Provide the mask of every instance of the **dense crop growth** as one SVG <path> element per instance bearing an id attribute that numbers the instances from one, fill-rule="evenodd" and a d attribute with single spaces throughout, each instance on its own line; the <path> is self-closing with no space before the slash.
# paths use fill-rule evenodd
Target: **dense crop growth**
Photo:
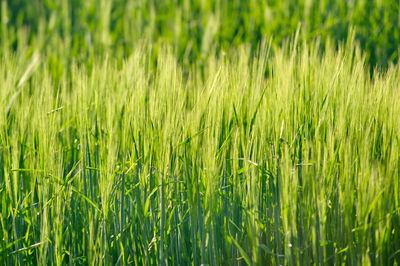
<path id="1" fill-rule="evenodd" d="M 274 44 L 281 44 L 283 40 L 293 35 L 297 28 L 301 28 L 303 38 L 307 40 L 318 38 L 324 43 L 329 39 L 340 41 L 346 40 L 350 29 L 356 29 L 356 39 L 362 46 L 369 62 L 385 66 L 389 62 L 399 60 L 400 26 L 400 0 L 84 0 L 2 0 L 0 38 L 4 42 L 13 47 L 29 42 L 54 55 L 83 56 L 105 50 L 120 54 L 129 54 L 137 40 L 145 38 L 156 44 L 167 42 L 176 49 L 178 57 L 195 61 L 212 54 L 215 49 L 225 49 L 245 43 L 251 43 L 253 47 L 257 47 L 260 40 L 273 38 Z"/>
<path id="2" fill-rule="evenodd" d="M 37 1 L 1 1 L 0 72 L 0 265 L 11 265 L 299 265 L 400 265 L 400 66 L 397 62 L 399 48 L 399 3 L 395 1 L 131 1 Z M 366 20 L 362 12 L 368 12 L 372 15 Z M 374 25 L 380 28 L 374 36 Z"/>

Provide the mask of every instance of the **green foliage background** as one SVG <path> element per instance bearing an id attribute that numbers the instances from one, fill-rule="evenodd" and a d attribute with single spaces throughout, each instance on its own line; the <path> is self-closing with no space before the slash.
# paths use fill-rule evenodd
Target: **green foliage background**
<path id="1" fill-rule="evenodd" d="M 339 41 L 345 41 L 351 28 L 356 31 L 356 39 L 367 54 L 368 61 L 374 65 L 384 65 L 399 59 L 400 28 L 400 0 L 348 0 L 344 1 L 330 0 L 159 0 L 9 0 L 3 1 L 1 9 L 1 41 L 15 48 L 25 42 L 34 43 L 49 51 L 59 50 L 63 46 L 62 52 L 71 55 L 86 53 L 97 53 L 102 49 L 119 54 L 130 54 L 136 40 L 146 38 L 155 44 L 160 41 L 170 43 L 177 51 L 180 57 L 188 56 L 192 61 L 206 56 L 214 49 L 225 49 L 244 43 L 251 43 L 255 48 L 260 40 L 273 38 L 274 43 L 278 44 L 294 34 L 297 28 L 301 26 L 301 33 L 305 40 L 320 38 L 323 43 L 328 39 Z M 21 39 L 19 31 L 24 31 L 26 39 Z"/>

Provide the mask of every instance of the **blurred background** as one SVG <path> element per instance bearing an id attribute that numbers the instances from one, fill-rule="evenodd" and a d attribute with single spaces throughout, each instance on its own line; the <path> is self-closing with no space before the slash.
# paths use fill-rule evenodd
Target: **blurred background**
<path id="1" fill-rule="evenodd" d="M 319 39 L 323 45 L 330 40 L 336 44 L 346 40 L 351 32 L 365 53 L 367 61 L 373 66 L 385 66 L 399 59 L 400 29 L 400 0 L 394 0 L 213 0 L 28 0 L 1 0 L 1 17 L 0 40 L 3 48 L 10 47 L 15 50 L 38 49 L 50 56 L 57 57 L 59 53 L 77 58 L 86 58 L 94 54 L 111 53 L 115 56 L 123 56 L 131 53 L 136 41 L 146 39 L 156 50 L 158 45 L 168 43 L 174 48 L 180 59 L 190 62 L 201 60 L 208 56 L 245 43 L 255 47 L 263 40 L 272 41 L 272 45 L 280 45 L 299 30 L 299 40 Z"/>

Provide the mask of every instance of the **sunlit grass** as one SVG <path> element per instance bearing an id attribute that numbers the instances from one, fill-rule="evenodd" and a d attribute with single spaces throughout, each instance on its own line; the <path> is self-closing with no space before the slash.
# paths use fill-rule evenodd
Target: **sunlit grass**
<path id="1" fill-rule="evenodd" d="M 65 65 L 56 73 L 52 59 L 40 53 L 2 53 L 0 68 L 0 260 L 8 265 L 41 264 L 106 264 L 232 265 L 241 264 L 268 265 L 274 264 L 297 265 L 321 264 L 384 265 L 400 264 L 399 184 L 400 164 L 400 67 L 391 65 L 386 72 L 369 72 L 361 53 L 350 43 L 336 51 L 329 46 L 322 53 L 317 44 L 278 48 L 271 54 L 267 45 L 262 45 L 255 55 L 247 47 L 241 47 L 218 58 L 211 55 L 200 67 L 182 68 L 171 49 L 160 49 L 155 67 L 147 45 L 136 45 L 132 55 L 124 61 L 110 57 L 98 57 L 89 64 L 73 63 Z"/>

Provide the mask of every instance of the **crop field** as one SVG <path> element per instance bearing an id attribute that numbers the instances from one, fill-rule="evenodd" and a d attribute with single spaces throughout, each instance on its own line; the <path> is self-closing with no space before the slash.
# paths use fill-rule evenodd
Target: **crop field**
<path id="1" fill-rule="evenodd" d="M 86 0 L 0 0 L 0 265 L 400 265 L 400 2 L 396 0 L 365 1 L 301 0 L 266 1 L 256 0 L 161 0 Z"/>

